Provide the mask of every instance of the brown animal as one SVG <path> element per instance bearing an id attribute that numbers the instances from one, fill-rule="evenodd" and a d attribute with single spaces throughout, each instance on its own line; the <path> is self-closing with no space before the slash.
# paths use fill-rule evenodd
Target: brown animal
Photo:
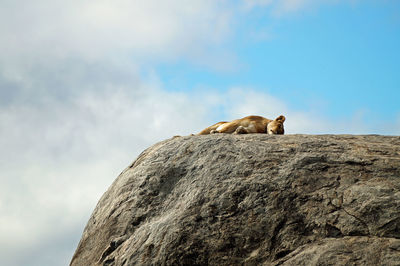
<path id="1" fill-rule="evenodd" d="M 249 116 L 239 119 L 234 120 L 230 122 L 219 122 L 201 131 L 198 135 L 204 135 L 218 133 L 241 134 L 256 133 L 279 134 L 284 134 L 284 128 L 283 124 L 285 120 L 285 116 L 282 115 L 273 120 L 268 119 L 261 116 Z"/>

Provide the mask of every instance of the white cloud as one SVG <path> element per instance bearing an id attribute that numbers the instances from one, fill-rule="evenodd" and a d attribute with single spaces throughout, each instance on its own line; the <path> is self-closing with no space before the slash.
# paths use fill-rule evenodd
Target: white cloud
<path id="1" fill-rule="evenodd" d="M 239 117 L 243 117 L 249 115 L 259 114 L 265 116 L 279 116 L 282 112 L 286 112 L 287 108 L 285 104 L 280 100 L 272 96 L 265 93 L 258 93 L 250 88 L 232 88 L 226 96 L 226 101 L 223 106 L 231 119 L 235 119 Z"/>
<path id="2" fill-rule="evenodd" d="M 35 65 L 40 62 L 46 64 L 53 60 L 63 60 L 70 57 L 84 59 L 89 62 L 105 59 L 120 62 L 127 61 L 144 62 L 166 60 L 175 60 L 180 57 L 188 58 L 192 61 L 209 66 L 228 60 L 225 67 L 235 61 L 235 55 L 224 48 L 223 44 L 234 34 L 232 27 L 236 21 L 239 11 L 237 5 L 228 1 L 198 0 L 193 0 L 189 2 L 182 0 L 138 0 L 134 1 L 122 0 L 109 1 L 105 0 L 92 1 L 88 0 L 81 1 L 41 0 L 35 1 L 13 0 L 2 1 L 2 7 L 0 11 L 0 34 L 1 38 L 0 47 L 0 64 L 13 65 L 19 63 L 18 67 Z M 268 7 L 272 9 L 272 13 L 289 13 L 296 12 L 310 6 L 317 6 L 323 3 L 338 2 L 334 0 L 317 1 L 313 0 L 243 0 L 243 4 L 247 10 L 252 10 L 262 7 Z M 216 65 L 217 69 L 224 68 L 220 65 Z"/>
<path id="3" fill-rule="evenodd" d="M 121 59 L 127 55 L 133 58 L 172 58 L 183 55 L 190 56 L 195 52 L 206 53 L 205 48 L 209 45 L 214 45 L 224 41 L 230 32 L 229 24 L 232 16 L 232 8 L 225 1 L 197 0 L 188 2 L 183 0 L 140 0 L 132 1 L 122 0 L 76 1 L 47 0 L 29 1 L 18 0 L 4 2 L 0 11 L 0 31 L 2 38 L 0 48 L 3 52 L 0 59 L 21 57 L 25 59 L 46 57 L 50 56 L 60 58 L 64 58 L 72 55 L 89 59 L 95 59 L 108 57 Z"/>
<path id="4" fill-rule="evenodd" d="M 206 58 L 214 63 L 227 59 L 234 60 L 234 55 L 228 51 L 222 46 L 234 32 L 231 27 L 236 21 L 239 11 L 238 5 L 229 1 L 193 0 L 189 2 L 182 0 L 137 0 L 133 1 L 125 0 L 100 0 L 96 1 L 86 0 L 81 1 L 77 0 L 64 1 L 60 0 L 39 0 L 35 1 L 15 0 L 3 0 L 0 12 L 0 34 L 1 38 L 0 47 L 0 64 L 13 64 L 17 62 L 23 65 L 41 62 L 46 62 L 50 59 L 64 59 L 70 57 L 75 57 L 91 61 L 108 59 L 120 62 L 126 60 L 140 62 L 150 62 L 147 60 L 175 60 L 179 57 L 186 57 L 205 65 Z M 356 0 L 242 0 L 242 5 L 248 10 L 252 10 L 262 7 L 268 7 L 276 14 L 284 14 L 296 12 L 308 7 L 339 2 L 352 2 Z M 221 53 L 225 54 L 219 59 Z"/>

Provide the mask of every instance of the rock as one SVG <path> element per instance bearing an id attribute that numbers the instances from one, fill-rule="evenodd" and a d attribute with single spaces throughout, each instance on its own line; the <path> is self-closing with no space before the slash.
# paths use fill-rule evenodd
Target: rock
<path id="1" fill-rule="evenodd" d="M 215 134 L 202 136 L 178 137 L 161 142 L 144 151 L 131 166 L 124 170 L 102 197 L 89 220 L 70 265 L 400 265 L 400 137 L 395 136 L 311 135 L 287 135 L 281 136 L 260 134 L 238 135 Z"/>

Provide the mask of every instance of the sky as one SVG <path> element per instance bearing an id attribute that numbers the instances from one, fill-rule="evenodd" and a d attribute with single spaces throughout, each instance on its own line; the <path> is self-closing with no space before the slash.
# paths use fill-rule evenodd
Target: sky
<path id="1" fill-rule="evenodd" d="M 287 134 L 367 134 L 400 135 L 400 3 L 395 0 L 219 0 L 113 0 L 68 0 L 1 0 L 0 6 L 0 265 L 68 265 L 85 226 L 97 202 L 113 181 L 146 147 L 176 135 L 189 135 L 221 120 L 230 120 L 252 114 L 265 116 L 272 119 L 282 114 L 286 116 L 285 129 Z"/>

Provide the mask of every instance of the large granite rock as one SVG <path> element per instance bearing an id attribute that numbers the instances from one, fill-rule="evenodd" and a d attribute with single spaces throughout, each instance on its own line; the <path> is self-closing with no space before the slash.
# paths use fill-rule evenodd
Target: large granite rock
<path id="1" fill-rule="evenodd" d="M 400 137 L 335 135 L 294 135 L 274 136 L 261 134 L 239 135 L 216 134 L 203 136 L 178 137 L 161 142 L 144 151 L 133 164 L 123 171 L 100 200 L 85 229 L 81 240 L 70 265 L 400 265 Z"/>

